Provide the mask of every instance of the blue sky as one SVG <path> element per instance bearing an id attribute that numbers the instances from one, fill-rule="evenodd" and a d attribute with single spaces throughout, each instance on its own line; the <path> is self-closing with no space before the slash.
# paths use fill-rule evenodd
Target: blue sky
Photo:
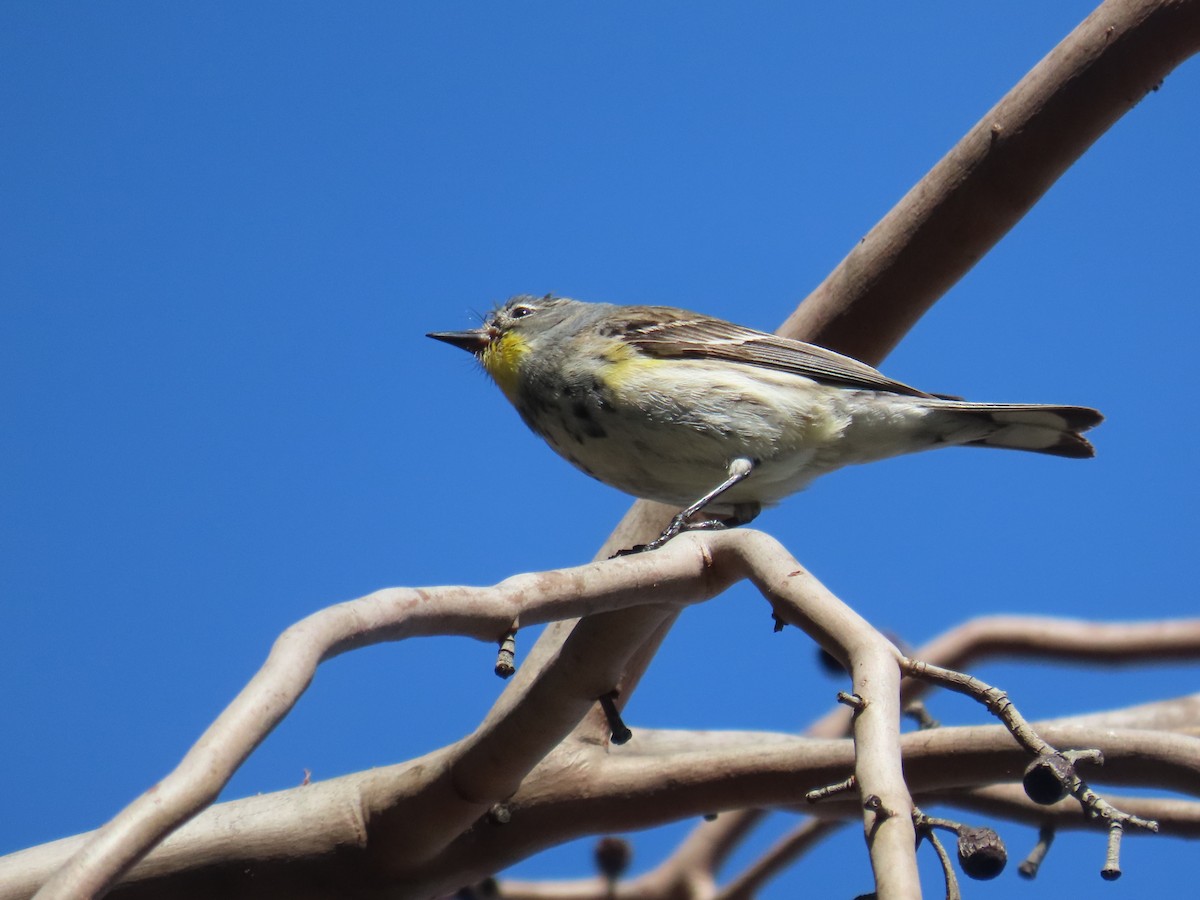
<path id="1" fill-rule="evenodd" d="M 681 305 L 770 330 L 992 103 L 1090 10 L 1089 2 L 998 4 L 268 4 L 4 4 L 0 9 L 0 664 L 8 725 L 0 750 L 0 853 L 96 826 L 168 770 L 259 664 L 277 632 L 316 608 L 384 586 L 494 582 L 514 573 L 588 561 L 629 500 L 579 474 L 535 439 L 466 356 L 422 335 L 466 326 L 510 293 L 554 291 L 584 299 Z M 835 474 L 758 520 L 834 590 L 874 621 L 918 643 L 974 613 L 1019 612 L 1116 619 L 1194 615 L 1197 508 L 1194 407 L 1196 119 L 1200 74 L 1193 62 L 1127 115 L 919 325 L 882 367 L 898 380 L 975 399 L 1091 404 L 1106 413 L 1093 462 L 955 449 Z M 450 639 L 376 648 L 327 664 L 297 709 L 237 775 L 229 798 L 401 760 L 464 735 L 499 693 L 490 646 Z M 841 684 L 818 674 L 810 644 L 795 631 L 773 636 L 764 603 L 738 590 L 684 616 L 627 710 L 633 727 L 796 729 L 825 709 Z M 1121 705 L 1195 690 L 1196 666 L 1113 672 L 1020 664 L 982 667 L 1033 717 Z M 850 896 L 869 887 L 860 835 L 850 828 L 765 895 Z M 1057 896 L 1100 868 L 1103 838 L 1064 836 L 1033 887 L 1007 875 L 970 896 Z M 1151 896 L 1180 877 L 1177 841 L 1127 840 L 1124 880 L 1102 888 L 1108 898 Z M 522 877 L 586 875 L 591 843 L 567 845 L 517 868 Z M 636 871 L 654 865 L 689 824 L 635 837 Z M 938 699 L 933 711 L 946 722 L 984 721 L 964 700 Z M 1005 828 L 1015 864 L 1035 838 L 1030 828 Z M 722 635 L 724 667 L 709 665 L 714 634 Z"/>

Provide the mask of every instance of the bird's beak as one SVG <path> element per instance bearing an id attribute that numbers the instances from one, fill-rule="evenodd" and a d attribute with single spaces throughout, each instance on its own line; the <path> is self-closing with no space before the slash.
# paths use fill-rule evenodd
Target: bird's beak
<path id="1" fill-rule="evenodd" d="M 489 330 L 484 328 L 465 331 L 441 332 L 428 333 L 427 337 L 432 338 L 473 353 L 478 353 L 485 349 L 491 342 L 493 337 Z"/>

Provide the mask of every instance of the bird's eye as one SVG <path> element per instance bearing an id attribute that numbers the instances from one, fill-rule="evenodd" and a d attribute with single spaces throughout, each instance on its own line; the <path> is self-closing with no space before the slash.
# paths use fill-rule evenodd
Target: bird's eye
<path id="1" fill-rule="evenodd" d="M 525 317 L 533 313 L 534 309 L 533 307 L 524 305 L 516 305 L 510 311 L 510 315 L 513 319 L 517 319 Z"/>

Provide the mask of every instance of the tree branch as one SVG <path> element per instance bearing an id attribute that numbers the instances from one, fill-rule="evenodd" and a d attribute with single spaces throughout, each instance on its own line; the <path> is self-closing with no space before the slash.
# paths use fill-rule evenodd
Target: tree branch
<path id="1" fill-rule="evenodd" d="M 44 898 L 90 896 L 104 891 L 167 834 L 212 801 L 235 770 L 305 691 L 319 663 L 352 648 L 424 634 L 463 634 L 491 641 L 520 622 L 537 623 L 563 615 L 589 614 L 584 627 L 574 629 L 559 654 L 536 674 L 518 673 L 520 704 L 510 710 L 502 699 L 474 733 L 439 756 L 437 765 L 418 767 L 405 805 L 367 809 L 370 863 L 377 877 L 390 880 L 434 857 L 466 831 L 494 804 L 507 800 L 564 739 L 600 695 L 607 692 L 637 644 L 606 620 L 631 607 L 678 607 L 709 598 L 740 579 L 750 578 L 774 607 L 777 615 L 807 632 L 853 671 L 853 688 L 865 703 L 854 729 L 857 751 L 853 767 L 865 794 L 879 797 L 887 810 L 906 811 L 911 805 L 901 771 L 899 751 L 900 652 L 800 566 L 775 540 L 760 532 L 744 530 L 681 536 L 658 551 L 573 568 L 511 578 L 490 589 L 460 587 L 386 590 L 320 611 L 288 629 L 276 643 L 265 665 L 187 754 L 176 770 L 92 835 L 38 892 Z M 866 811 L 872 856 L 880 882 L 901 896 L 917 884 L 911 822 L 906 813 L 888 816 Z"/>
<path id="2" fill-rule="evenodd" d="M 986 254 L 1033 206 L 1060 176 L 1114 123 L 1161 83 L 1172 70 L 1200 49 L 1200 4 L 1187 0 L 1109 0 L 1097 8 L 1000 100 L 858 244 L 787 320 L 780 333 L 812 340 L 874 364 L 881 360 L 924 312 Z"/>
<path id="3" fill-rule="evenodd" d="M 964 622 L 923 645 L 913 654 L 916 658 L 948 668 L 966 670 L 993 658 L 1018 658 L 1117 664 L 1152 664 L 1200 658 L 1200 619 L 1105 623 L 1036 616 L 988 616 Z M 1069 721 L 1098 729 L 1117 728 L 1200 732 L 1200 694 L 1131 707 L 1121 711 L 1071 717 Z M 751 808 L 722 815 L 718 820 L 700 823 L 682 843 L 674 856 L 689 857 L 693 844 L 720 846 L 730 854 L 761 818 L 763 810 Z M 808 736 L 830 738 L 845 735 L 850 716 L 846 708 L 838 706 L 804 731 Z M 901 683 L 904 704 L 932 691 L 929 683 L 908 679 Z"/>

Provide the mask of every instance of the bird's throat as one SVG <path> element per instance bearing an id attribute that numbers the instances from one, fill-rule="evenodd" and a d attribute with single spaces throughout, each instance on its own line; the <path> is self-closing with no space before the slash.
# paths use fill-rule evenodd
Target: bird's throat
<path id="1" fill-rule="evenodd" d="M 480 355 L 480 360 L 485 370 L 496 383 L 511 402 L 516 403 L 518 388 L 520 367 L 525 356 L 529 351 L 528 344 L 520 337 L 510 332 L 502 335 L 486 346 Z"/>

